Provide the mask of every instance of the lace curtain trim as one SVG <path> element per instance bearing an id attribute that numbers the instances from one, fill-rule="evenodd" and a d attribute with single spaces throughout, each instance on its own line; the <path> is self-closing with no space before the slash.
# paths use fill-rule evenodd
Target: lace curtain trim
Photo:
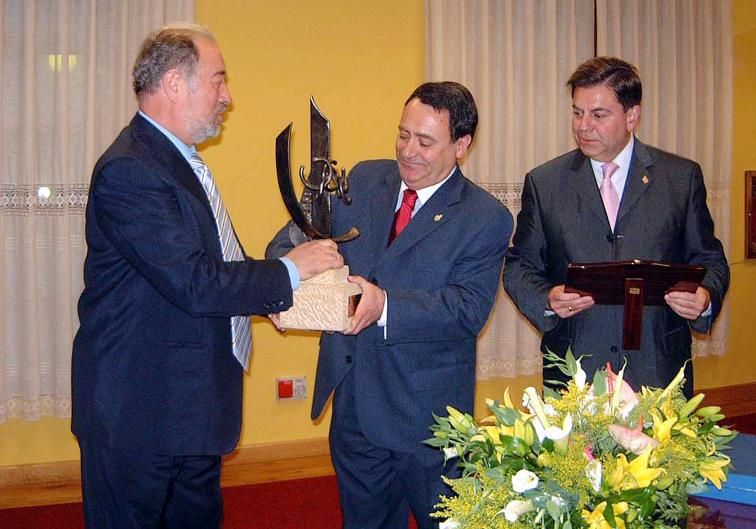
<path id="1" fill-rule="evenodd" d="M 88 185 L 81 183 L 72 184 L 0 184 L 0 215 L 14 215 L 18 216 L 41 215 L 84 215 L 88 194 Z"/>

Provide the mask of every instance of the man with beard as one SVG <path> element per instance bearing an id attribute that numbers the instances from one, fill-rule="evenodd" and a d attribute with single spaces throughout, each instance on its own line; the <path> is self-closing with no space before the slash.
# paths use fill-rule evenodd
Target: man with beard
<path id="1" fill-rule="evenodd" d="M 353 275 L 349 280 L 361 286 L 363 294 L 348 331 L 322 335 L 312 409 L 313 420 L 321 414 L 330 395 L 334 394 L 329 441 L 336 474 L 345 529 L 406 529 L 410 509 L 420 529 L 438 528 L 438 522 L 429 516 L 442 493 L 450 494 L 440 475 L 454 473 L 455 461 L 445 462 L 442 453 L 423 444 L 434 414 L 445 415 L 447 405 L 472 414 L 475 387 L 476 339 L 488 317 L 495 298 L 503 260 L 512 229 L 512 216 L 502 204 L 463 175 L 458 164 L 466 155 L 476 131 L 478 116 L 474 99 L 465 87 L 452 81 L 421 84 L 405 102 L 395 144 L 396 160 L 373 160 L 359 163 L 349 174 L 351 205 L 333 201 L 334 233 L 343 233 L 353 226 L 359 228 L 360 237 L 339 247 Z M 267 255 L 282 255 L 290 246 L 288 227 L 283 229 L 268 247 Z"/>
<path id="2" fill-rule="evenodd" d="M 572 91 L 572 128 L 578 148 L 532 170 L 525 179 L 516 231 L 505 263 L 504 286 L 520 310 L 543 335 L 541 349 L 563 356 L 569 347 L 575 355 L 589 355 L 581 364 L 590 373 L 610 362 L 616 370 L 627 362 L 626 379 L 637 385 L 666 386 L 685 363 L 686 369 L 685 393 L 692 394 L 691 331 L 706 332 L 718 315 L 729 283 L 729 270 L 721 243 L 714 235 L 714 225 L 706 203 L 706 191 L 700 166 L 694 162 L 644 144 L 634 136 L 641 114 L 642 85 L 636 68 L 616 57 L 594 57 L 578 67 L 567 83 Z M 570 262 L 607 262 L 640 259 L 704 266 L 707 272 L 696 292 L 670 292 L 665 295 L 666 306 L 646 306 L 643 311 L 641 346 L 639 351 L 622 350 L 623 306 L 594 305 L 593 297 L 564 292 L 567 266 Z M 563 373 L 547 366 L 544 370 L 545 380 L 566 380 Z"/>
<path id="3" fill-rule="evenodd" d="M 344 264 L 333 241 L 316 241 L 298 246 L 280 260 L 254 260 L 246 257 L 237 239 L 210 172 L 194 146 L 219 134 L 223 116 L 231 101 L 223 58 L 214 37 L 201 26 L 175 25 L 152 34 L 144 41 L 133 70 L 133 83 L 140 111 L 100 158 L 93 171 L 86 217 L 87 256 L 84 267 L 85 288 L 79 302 L 80 328 L 74 341 L 72 379 L 73 405 L 72 429 L 80 443 L 83 493 L 86 525 L 92 528 L 219 528 L 222 510 L 220 479 L 221 455 L 234 449 L 240 433 L 243 368 L 247 365 L 251 343 L 249 315 L 288 309 L 299 280 Z"/>

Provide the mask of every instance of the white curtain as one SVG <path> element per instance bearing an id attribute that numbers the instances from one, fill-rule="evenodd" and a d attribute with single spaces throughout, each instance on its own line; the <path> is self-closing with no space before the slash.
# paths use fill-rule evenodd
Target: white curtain
<path id="1" fill-rule="evenodd" d="M 714 219 L 716 233 L 728 254 L 730 246 L 730 200 L 732 141 L 732 8 L 730 0 L 597 0 L 597 50 L 599 55 L 616 55 L 624 58 L 639 68 L 644 90 L 642 117 L 638 137 L 648 143 L 697 161 L 702 166 L 708 194 L 708 204 Z M 694 335 L 693 354 L 699 356 L 725 354 L 728 309 L 726 304 L 710 335 Z"/>
<path id="2" fill-rule="evenodd" d="M 78 326 L 76 302 L 83 287 L 82 271 L 85 252 L 84 215 L 89 179 L 94 162 L 137 109 L 130 83 L 130 70 L 142 39 L 150 31 L 170 22 L 194 20 L 194 0 L 0 0 L 0 235 L 0 423 L 15 417 L 33 421 L 45 415 L 70 416 L 70 361 L 73 336 Z"/>
<path id="3" fill-rule="evenodd" d="M 730 1 L 668 0 L 649 1 L 633 0 L 426 0 L 426 79 L 431 80 L 457 80 L 470 88 L 479 106 L 480 122 L 472 151 L 462 167 L 466 175 L 496 196 L 516 215 L 525 172 L 575 146 L 570 133 L 571 98 L 565 83 L 578 64 L 595 55 L 616 54 L 639 66 L 644 85 L 643 124 L 639 138 L 702 163 L 719 237 L 729 245 L 728 189 L 731 142 L 728 131 L 731 111 Z M 491 318 L 479 341 L 478 379 L 537 374 L 541 370 L 540 337 L 501 290 Z M 721 320 L 705 348 L 723 352 L 725 324 Z"/>

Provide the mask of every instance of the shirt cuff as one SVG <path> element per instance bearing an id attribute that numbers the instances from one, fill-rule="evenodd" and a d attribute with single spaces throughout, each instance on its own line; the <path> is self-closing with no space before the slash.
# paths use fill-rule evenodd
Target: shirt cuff
<path id="1" fill-rule="evenodd" d="M 286 266 L 290 281 L 291 285 L 293 291 L 298 289 L 301 281 L 301 277 L 298 270 L 296 266 L 291 259 L 286 257 L 282 257 L 278 259 Z"/>
<path id="2" fill-rule="evenodd" d="M 384 303 L 382 313 L 379 319 L 376 323 L 377 327 L 382 327 L 383 329 L 384 341 L 387 337 L 387 311 L 388 297 L 386 292 L 384 299 Z"/>

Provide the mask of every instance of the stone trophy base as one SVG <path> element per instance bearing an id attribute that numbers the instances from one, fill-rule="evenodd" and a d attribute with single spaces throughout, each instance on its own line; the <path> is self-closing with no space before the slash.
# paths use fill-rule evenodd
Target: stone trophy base
<path id="1" fill-rule="evenodd" d="M 344 331 L 349 327 L 353 313 L 358 303 L 361 292 L 360 287 L 347 281 L 349 270 L 348 266 L 344 266 L 338 269 L 326 271 L 300 283 L 300 287 L 293 293 L 293 306 L 287 311 L 280 313 L 280 323 L 282 328 L 289 329 L 331 331 Z"/>

